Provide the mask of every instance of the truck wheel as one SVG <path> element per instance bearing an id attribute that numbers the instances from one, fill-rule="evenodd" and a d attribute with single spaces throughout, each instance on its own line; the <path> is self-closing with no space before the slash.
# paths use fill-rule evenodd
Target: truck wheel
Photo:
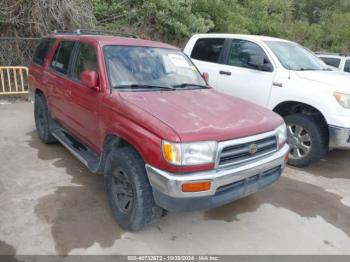
<path id="1" fill-rule="evenodd" d="M 287 126 L 288 137 L 287 141 L 290 147 L 289 158 L 288 164 L 298 167 L 303 167 L 318 161 L 325 156 L 328 151 L 327 137 L 323 126 L 313 117 L 302 114 L 294 114 L 285 117 L 285 121 Z"/>
<path id="2" fill-rule="evenodd" d="M 157 206 L 154 200 L 151 186 L 148 180 L 145 168 L 145 163 L 136 151 L 130 147 L 124 147 L 113 151 L 107 156 L 104 174 L 106 193 L 114 216 L 121 227 L 131 231 L 138 231 L 146 227 L 159 221 L 163 211 L 161 207 Z"/>
<path id="3" fill-rule="evenodd" d="M 50 131 L 49 124 L 49 113 L 47 105 L 45 98 L 41 95 L 36 95 L 35 99 L 34 112 L 35 123 L 38 136 L 43 143 L 48 144 L 57 143 L 57 138 L 53 137 Z"/>

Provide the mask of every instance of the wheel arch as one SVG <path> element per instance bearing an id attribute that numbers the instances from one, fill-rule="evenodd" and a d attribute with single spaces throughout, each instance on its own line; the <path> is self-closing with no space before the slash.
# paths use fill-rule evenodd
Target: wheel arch
<path id="1" fill-rule="evenodd" d="M 114 134 L 107 134 L 105 138 L 103 144 L 103 149 L 101 155 L 100 163 L 98 168 L 98 172 L 103 172 L 108 154 L 114 149 L 116 149 L 128 146 L 133 148 L 140 156 L 143 159 L 142 155 L 138 149 L 138 148 L 122 137 L 118 135 Z"/>
<path id="2" fill-rule="evenodd" d="M 285 117 L 292 114 L 296 114 L 300 113 L 305 115 L 312 116 L 319 120 L 325 131 L 327 139 L 328 141 L 329 137 L 328 124 L 326 118 L 322 112 L 319 109 L 312 105 L 305 103 L 297 101 L 289 100 L 291 101 L 285 101 L 278 104 L 273 108 L 273 111 L 283 117 Z"/>
<path id="3" fill-rule="evenodd" d="M 278 114 L 283 117 L 288 116 L 286 115 L 301 113 L 307 115 L 312 115 L 321 117 L 325 124 L 327 124 L 327 122 L 326 118 L 322 112 L 316 107 L 307 103 L 296 101 L 291 100 L 289 101 L 285 101 L 281 102 L 274 107 L 272 111 Z"/>
<path id="4" fill-rule="evenodd" d="M 41 89 L 37 88 L 34 90 L 35 98 L 37 96 L 41 96 L 45 97 L 45 94 L 44 93 Z"/>

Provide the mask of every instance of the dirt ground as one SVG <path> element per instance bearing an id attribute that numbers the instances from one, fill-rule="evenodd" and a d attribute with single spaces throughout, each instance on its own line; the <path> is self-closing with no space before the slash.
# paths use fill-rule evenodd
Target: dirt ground
<path id="1" fill-rule="evenodd" d="M 287 168 L 279 181 L 265 190 L 231 204 L 211 210 L 186 213 L 170 213 L 157 225 L 138 233 L 124 232 L 113 219 L 104 193 L 103 176 L 91 174 L 73 155 L 60 145 L 45 145 L 40 142 L 36 134 L 33 118 L 33 105 L 27 102 L 8 103 L 0 100 L 0 254 L 185 254 L 350 254 L 350 173 L 349 168 L 350 151 L 333 151 L 319 163 L 304 169 Z"/>

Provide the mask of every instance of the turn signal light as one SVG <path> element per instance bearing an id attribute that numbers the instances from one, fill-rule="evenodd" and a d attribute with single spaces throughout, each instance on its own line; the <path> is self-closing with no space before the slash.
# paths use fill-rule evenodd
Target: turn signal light
<path id="1" fill-rule="evenodd" d="M 289 154 L 287 151 L 287 155 L 286 153 L 284 160 L 286 164 L 287 163 L 289 159 Z"/>
<path id="2" fill-rule="evenodd" d="M 186 183 L 182 184 L 182 192 L 195 192 L 208 191 L 211 187 L 211 181 L 203 181 L 201 182 L 194 182 Z"/>

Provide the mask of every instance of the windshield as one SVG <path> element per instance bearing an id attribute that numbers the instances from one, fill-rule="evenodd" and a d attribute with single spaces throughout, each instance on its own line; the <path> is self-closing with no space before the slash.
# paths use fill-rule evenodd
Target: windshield
<path id="1" fill-rule="evenodd" d="M 126 46 L 105 46 L 104 52 L 107 68 L 112 88 L 142 89 L 153 88 L 162 88 L 168 90 L 172 90 L 175 88 L 205 88 L 206 84 L 197 69 L 187 57 L 180 51 L 173 49 L 156 48 L 148 47 Z"/>
<path id="2" fill-rule="evenodd" d="M 268 46 L 277 57 L 280 62 L 286 69 L 293 70 L 327 70 L 328 68 L 323 62 L 310 51 L 296 43 L 291 42 L 277 41 L 264 41 Z"/>

